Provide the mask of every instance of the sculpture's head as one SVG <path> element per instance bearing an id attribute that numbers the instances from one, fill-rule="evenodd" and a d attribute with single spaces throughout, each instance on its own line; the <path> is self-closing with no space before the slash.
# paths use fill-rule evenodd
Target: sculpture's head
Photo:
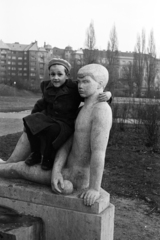
<path id="1" fill-rule="evenodd" d="M 78 79 L 82 79 L 88 76 L 92 78 L 94 81 L 98 82 L 103 89 L 105 88 L 108 82 L 109 78 L 109 74 L 107 69 L 103 66 L 99 64 L 90 64 L 86 65 L 79 69 L 77 77 Z"/>

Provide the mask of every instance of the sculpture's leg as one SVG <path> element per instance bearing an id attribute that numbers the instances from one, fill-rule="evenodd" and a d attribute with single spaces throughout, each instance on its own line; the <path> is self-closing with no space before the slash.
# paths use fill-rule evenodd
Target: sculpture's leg
<path id="1" fill-rule="evenodd" d="M 26 133 L 24 131 L 20 138 L 13 152 L 10 157 L 6 162 L 7 163 L 15 162 L 24 161 L 29 155 L 31 151 L 30 146 L 30 144 Z"/>
<path id="2" fill-rule="evenodd" d="M 40 165 L 36 165 L 31 167 L 27 166 L 24 161 L 23 163 L 22 161 L 20 162 L 14 163 L 0 164 L 0 177 L 14 179 L 24 179 L 38 183 L 49 185 L 51 185 L 51 171 L 44 171 L 42 170 Z"/>

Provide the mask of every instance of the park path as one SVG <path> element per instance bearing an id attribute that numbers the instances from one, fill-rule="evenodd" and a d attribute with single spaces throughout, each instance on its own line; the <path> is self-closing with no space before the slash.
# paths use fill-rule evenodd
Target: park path
<path id="1" fill-rule="evenodd" d="M 0 136 L 6 135 L 18 132 L 21 132 L 23 129 L 23 123 L 22 118 L 30 114 L 30 111 L 24 111 L 20 112 L 4 113 L 0 112 Z"/>

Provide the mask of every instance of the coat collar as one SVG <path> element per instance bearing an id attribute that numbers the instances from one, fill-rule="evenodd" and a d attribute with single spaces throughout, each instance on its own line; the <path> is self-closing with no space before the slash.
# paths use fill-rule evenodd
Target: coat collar
<path id="1" fill-rule="evenodd" d="M 47 84 L 46 88 L 48 95 L 55 95 L 53 96 L 57 97 L 61 95 L 67 94 L 69 93 L 68 84 L 68 80 L 66 80 L 66 81 L 61 87 L 57 88 L 52 85 L 51 81 L 49 81 L 48 86 Z"/>

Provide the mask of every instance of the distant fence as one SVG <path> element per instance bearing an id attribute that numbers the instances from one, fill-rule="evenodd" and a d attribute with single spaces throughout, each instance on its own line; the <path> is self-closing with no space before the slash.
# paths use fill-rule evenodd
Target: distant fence
<path id="1" fill-rule="evenodd" d="M 124 97 L 114 97 L 113 99 L 113 103 L 125 103 L 123 104 L 127 103 L 126 104 L 130 103 L 135 104 L 141 104 L 139 103 L 144 104 L 156 104 L 160 103 L 160 99 L 156 99 L 144 98 L 140 98 Z"/>

